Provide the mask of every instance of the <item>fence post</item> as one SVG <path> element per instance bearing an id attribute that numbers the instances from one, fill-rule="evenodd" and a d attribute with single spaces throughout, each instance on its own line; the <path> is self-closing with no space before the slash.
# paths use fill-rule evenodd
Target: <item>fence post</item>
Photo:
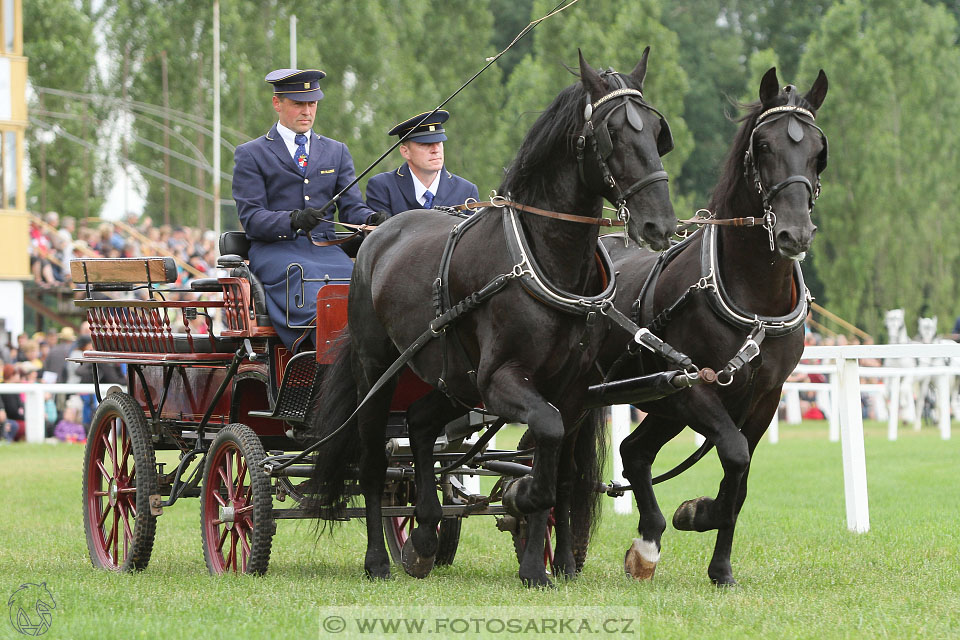
<path id="1" fill-rule="evenodd" d="M 888 440 L 892 441 L 896 441 L 898 437 L 898 429 L 900 405 L 900 391 L 901 379 L 898 375 L 889 378 L 885 378 L 885 383 L 889 394 L 888 417 Z"/>
<path id="2" fill-rule="evenodd" d="M 31 390 L 25 393 L 25 438 L 27 443 L 42 443 L 45 439 L 45 425 L 46 423 L 44 413 L 44 392 L 41 390 Z"/>
<path id="3" fill-rule="evenodd" d="M 939 414 L 939 429 L 942 440 L 949 440 L 951 436 L 951 404 L 949 394 L 950 386 L 949 382 L 951 377 L 947 374 L 937 376 L 937 402 Z"/>
<path id="4" fill-rule="evenodd" d="M 838 373 L 833 372 L 826 375 L 830 386 L 830 392 L 829 441 L 837 443 L 840 439 L 839 400 L 840 391 L 838 381 Z"/>
<path id="5" fill-rule="evenodd" d="M 614 475 L 614 482 L 625 482 L 623 478 L 623 463 L 620 453 L 620 443 L 630 434 L 630 405 L 615 405 L 610 408 L 613 453 Z M 631 495 L 628 491 L 625 495 L 614 498 L 614 511 L 618 514 L 632 514 L 633 508 Z"/>
<path id="6" fill-rule="evenodd" d="M 840 390 L 839 405 L 845 496 L 848 529 L 858 533 L 863 533 L 869 531 L 869 518 L 862 415 L 861 410 L 859 378 L 859 366 L 857 358 L 839 358 L 839 376 Z"/>

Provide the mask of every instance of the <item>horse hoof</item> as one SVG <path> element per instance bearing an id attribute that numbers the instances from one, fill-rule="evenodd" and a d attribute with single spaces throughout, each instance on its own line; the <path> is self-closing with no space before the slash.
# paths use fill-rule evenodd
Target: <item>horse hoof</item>
<path id="1" fill-rule="evenodd" d="M 699 497 L 699 498 L 688 500 L 682 503 L 677 509 L 672 519 L 673 527 L 678 530 L 691 531 L 696 531 L 695 521 L 698 507 L 703 501 L 710 500 L 706 497 Z"/>
<path id="2" fill-rule="evenodd" d="M 524 479 L 531 476 L 526 476 L 513 481 L 508 484 L 504 491 L 502 499 L 502 504 L 509 514 L 517 518 L 521 518 L 526 515 L 520 508 L 517 503 L 519 490 Z"/>
<path id="3" fill-rule="evenodd" d="M 423 557 L 418 554 L 414 547 L 412 537 L 406 540 L 401 551 L 402 566 L 407 574 L 413 577 L 420 579 L 427 577 L 433 568 L 435 560 L 435 556 Z"/>
<path id="4" fill-rule="evenodd" d="M 655 542 L 638 539 L 634 539 L 632 544 L 625 554 L 624 562 L 625 574 L 639 581 L 652 580 L 655 570 L 660 558 L 660 553 Z"/>
<path id="5" fill-rule="evenodd" d="M 555 587 L 554 583 L 543 572 L 543 574 L 528 578 L 521 576 L 521 581 L 524 587 L 530 588 L 547 589 Z"/>
<path id="6" fill-rule="evenodd" d="M 391 579 L 391 574 L 389 568 L 369 569 L 365 569 L 365 574 L 367 578 L 372 581 L 387 580 Z"/>
<path id="7" fill-rule="evenodd" d="M 719 589 L 732 588 L 738 586 L 737 581 L 731 576 L 727 577 L 721 578 L 711 578 L 711 579 L 715 586 Z"/>

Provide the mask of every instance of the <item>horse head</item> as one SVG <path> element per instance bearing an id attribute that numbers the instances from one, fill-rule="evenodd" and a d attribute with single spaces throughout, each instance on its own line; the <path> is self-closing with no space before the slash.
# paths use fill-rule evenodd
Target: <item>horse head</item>
<path id="1" fill-rule="evenodd" d="M 584 110 L 584 126 L 577 143 L 577 152 L 581 178 L 585 184 L 617 207 L 619 219 L 626 223 L 629 236 L 637 243 L 647 244 L 657 251 L 666 249 L 676 229 L 677 220 L 669 196 L 666 174 L 660 158 L 673 149 L 673 138 L 664 115 L 644 100 L 642 92 L 649 51 L 648 46 L 631 74 L 621 74 L 611 70 L 598 72 L 587 63 L 581 53 L 579 57 L 581 82 L 589 97 Z"/>
<path id="2" fill-rule="evenodd" d="M 884 321 L 887 331 L 889 343 L 894 344 L 900 343 L 905 341 L 906 334 L 905 325 L 905 314 L 902 308 L 887 310 Z"/>
<path id="3" fill-rule="evenodd" d="M 925 344 L 931 344 L 935 342 L 937 334 L 937 327 L 938 321 L 936 316 L 932 317 L 921 317 L 918 321 L 918 330 L 920 341 Z"/>
<path id="4" fill-rule="evenodd" d="M 820 174 L 827 165 L 827 139 L 815 122 L 816 112 L 822 104 L 827 92 L 827 77 L 821 69 L 809 92 L 802 96 L 792 84 L 780 89 L 775 68 L 770 68 L 763 77 L 759 89 L 760 106 L 744 157 L 745 177 L 762 199 L 766 224 L 771 231 L 776 250 L 787 259 L 802 259 L 810 246 L 817 228 L 812 222 L 811 215 L 820 190 Z"/>

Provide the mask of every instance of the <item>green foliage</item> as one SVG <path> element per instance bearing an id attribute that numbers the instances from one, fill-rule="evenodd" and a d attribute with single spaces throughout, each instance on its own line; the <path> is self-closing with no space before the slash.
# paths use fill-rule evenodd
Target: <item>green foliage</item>
<path id="1" fill-rule="evenodd" d="M 36 211 L 56 210 L 63 215 L 82 217 L 97 214 L 110 184 L 110 176 L 102 168 L 107 149 L 97 143 L 112 141 L 99 126 L 105 111 L 84 101 L 35 91 L 31 93 L 28 108 L 33 124 L 27 131 L 28 158 L 31 178 L 28 194 L 28 209 Z M 95 52 L 90 46 L 94 31 L 94 21 L 90 11 L 76 6 L 71 0 L 32 0 L 23 4 L 24 55 L 29 58 L 29 82 L 32 87 L 46 87 L 81 93 L 96 92 L 100 87 L 95 67 Z M 87 141 L 87 145 L 79 144 L 76 139 Z"/>
<path id="2" fill-rule="evenodd" d="M 801 66 L 801 75 L 810 83 L 819 67 L 827 70 L 831 88 L 819 119 L 830 140 L 830 165 L 824 176 L 824 192 L 815 215 L 820 230 L 811 256 L 825 286 L 823 303 L 840 315 L 875 333 L 881 326 L 884 309 L 905 307 L 911 332 L 918 314 L 954 317 L 960 286 L 955 274 L 960 266 L 960 247 L 945 214 L 956 200 L 956 180 L 960 162 L 955 151 L 960 140 L 954 123 L 960 115 L 960 53 L 953 44 L 956 24 L 944 7 L 932 7 L 918 0 L 906 3 L 863 0 L 850 0 L 833 6 L 810 41 Z"/>
<path id="3" fill-rule="evenodd" d="M 904 306 L 911 320 L 919 313 L 953 319 L 960 296 L 960 239 L 949 214 L 958 198 L 960 82 L 956 2 L 872 0 L 583 0 L 538 26 L 448 104 L 447 168 L 478 184 L 481 196 L 496 188 L 530 124 L 562 88 L 576 81 L 578 47 L 592 65 L 630 71 L 646 45 L 652 46 L 644 94 L 670 120 L 677 148 L 664 159 L 677 216 L 684 218 L 707 202 L 736 129 L 736 101 L 755 101 L 760 76 L 775 65 L 781 82 L 808 88 L 820 67 L 827 71 L 831 88 L 819 120 L 830 140 L 831 157 L 815 219 L 820 231 L 804 269 L 820 303 L 874 332 L 886 308 Z M 212 227 L 211 124 L 214 82 L 221 88 L 223 198 L 229 203 L 233 146 L 264 133 L 277 120 L 263 76 L 271 69 L 289 66 L 289 18 L 298 16 L 298 67 L 325 69 L 324 98 L 318 109 L 317 131 L 348 143 L 359 171 L 371 164 L 395 141 L 385 134 L 397 121 L 434 108 L 510 43 L 523 26 L 557 8 L 557 0 L 391 0 L 302 3 L 285 0 L 220 3 L 221 75 L 212 79 L 212 12 L 210 4 L 178 0 L 119 0 L 109 3 L 69 0 L 24 1 L 24 38 L 32 86 L 94 95 L 94 99 L 38 91 L 31 100 L 28 145 L 30 171 L 29 206 L 79 216 L 96 214 L 110 185 L 112 168 L 126 160 L 139 166 L 146 183 L 146 213 L 156 220 Z M 220 218 L 225 228 L 237 226 L 234 208 L 225 206 Z M 372 171 L 393 170 L 402 160 L 394 152 Z M 164 58 L 169 89 L 162 89 Z"/>

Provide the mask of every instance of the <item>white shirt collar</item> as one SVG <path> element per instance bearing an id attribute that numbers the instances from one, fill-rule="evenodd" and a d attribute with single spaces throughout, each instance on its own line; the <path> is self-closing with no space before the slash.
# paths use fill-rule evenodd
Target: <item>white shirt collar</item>
<path id="1" fill-rule="evenodd" d="M 296 132 L 284 126 L 278 121 L 276 126 L 278 133 L 286 145 L 291 156 L 293 158 L 298 146 L 295 141 Z M 305 133 L 307 137 L 306 148 L 307 155 L 309 156 L 310 148 L 312 140 L 312 130 Z"/>
<path id="2" fill-rule="evenodd" d="M 417 177 L 415 173 L 410 168 L 410 172 L 413 179 L 415 191 L 415 199 L 421 204 L 425 204 L 424 199 L 424 193 L 429 189 L 436 197 L 441 175 L 443 172 L 443 167 L 441 170 L 437 172 L 436 176 L 431 185 L 427 186 L 423 185 Z"/>

